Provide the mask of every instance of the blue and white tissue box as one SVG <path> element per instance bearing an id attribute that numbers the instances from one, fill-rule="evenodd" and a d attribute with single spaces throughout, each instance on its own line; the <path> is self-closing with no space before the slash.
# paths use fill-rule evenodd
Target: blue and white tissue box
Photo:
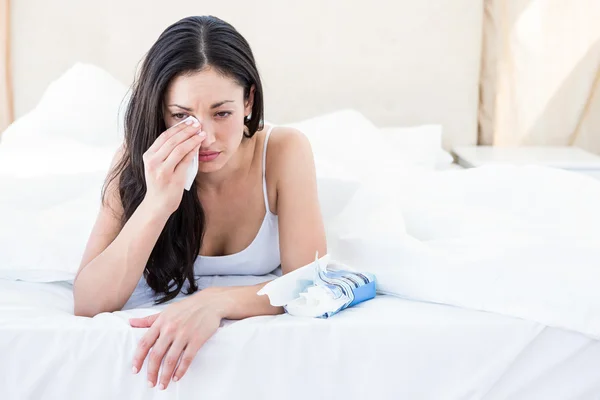
<path id="1" fill-rule="evenodd" d="M 373 274 L 357 272 L 344 265 L 330 261 L 330 256 L 326 255 L 321 258 L 317 255 L 314 262 L 282 276 L 270 282 L 258 291 L 258 295 L 267 295 L 272 306 L 282 306 L 287 313 L 294 316 L 298 316 L 318 318 L 328 318 L 345 309 L 375 297 L 376 293 L 376 278 Z"/>

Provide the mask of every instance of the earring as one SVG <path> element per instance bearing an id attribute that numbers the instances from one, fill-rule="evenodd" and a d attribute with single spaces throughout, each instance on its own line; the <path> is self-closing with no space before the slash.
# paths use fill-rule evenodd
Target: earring
<path id="1" fill-rule="evenodd" d="M 250 113 L 245 117 L 246 121 L 246 122 L 250 121 L 251 117 L 252 117 L 252 113 Z"/>

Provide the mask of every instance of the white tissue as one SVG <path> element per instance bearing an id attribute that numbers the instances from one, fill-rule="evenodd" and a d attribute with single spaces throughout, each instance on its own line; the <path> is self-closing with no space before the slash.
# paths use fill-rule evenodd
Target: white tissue
<path id="1" fill-rule="evenodd" d="M 276 306 L 284 306 L 287 313 L 294 316 L 309 317 L 319 317 L 331 311 L 340 309 L 348 300 L 345 296 L 338 298 L 334 298 L 331 291 L 321 286 L 315 285 L 315 280 L 318 275 L 318 271 L 327 269 L 329 265 L 334 269 L 338 266 L 335 264 L 330 264 L 330 256 L 326 255 L 319 259 L 317 254 L 314 262 L 282 276 L 270 282 L 261 289 L 258 293 L 260 295 L 268 295 L 271 305 Z"/>
<path id="2" fill-rule="evenodd" d="M 304 292 L 300 293 L 300 297 L 293 300 L 286 305 L 286 312 L 291 315 L 295 316 L 310 317 L 314 318 L 322 316 L 331 311 L 340 309 L 347 301 L 347 297 L 341 297 L 336 299 L 332 296 L 332 292 L 321 286 L 309 286 Z"/>
<path id="3" fill-rule="evenodd" d="M 262 289 L 258 291 L 258 295 L 268 295 L 271 306 L 284 306 L 299 298 L 301 293 L 305 291 L 308 287 L 313 286 L 316 272 L 318 267 L 322 267 L 326 268 L 330 258 L 328 254 L 307 265 L 281 276 L 265 285 Z"/>
<path id="4" fill-rule="evenodd" d="M 198 153 L 197 151 L 193 158 L 192 164 L 188 167 L 186 178 L 185 190 L 189 191 L 196 177 L 198 171 L 199 159 Z"/>
<path id="5" fill-rule="evenodd" d="M 198 170 L 199 162 L 198 153 L 196 152 L 193 159 L 192 164 L 188 168 L 186 174 L 185 190 L 189 191 L 196 177 Z M 189 120 L 199 123 L 199 122 L 194 116 L 190 116 L 185 119 L 174 125 L 174 127 Z"/>

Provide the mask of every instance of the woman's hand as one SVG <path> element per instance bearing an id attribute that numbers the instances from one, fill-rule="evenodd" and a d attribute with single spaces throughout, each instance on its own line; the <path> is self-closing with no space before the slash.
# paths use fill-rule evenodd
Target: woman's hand
<path id="1" fill-rule="evenodd" d="M 144 361 L 148 355 L 147 379 L 149 387 L 154 387 L 157 383 L 159 369 L 162 363 L 162 372 L 160 378 L 159 389 L 166 389 L 172 376 L 174 381 L 178 381 L 186 372 L 196 354 L 201 347 L 216 331 L 219 327 L 223 316 L 223 310 L 216 297 L 211 295 L 208 290 L 204 290 L 179 302 L 169 305 L 163 312 L 143 318 L 130 318 L 130 325 L 137 328 L 150 328 L 139 342 L 133 361 L 133 372 L 136 373 L 141 370 Z"/>
<path id="2" fill-rule="evenodd" d="M 202 130 L 200 123 L 194 118 L 189 117 L 181 123 L 177 124 L 163 132 L 143 155 L 147 192 L 144 200 L 149 202 L 158 209 L 172 213 L 179 207 L 183 194 L 187 169 L 191 165 L 194 156 L 198 151 L 206 135 Z"/>

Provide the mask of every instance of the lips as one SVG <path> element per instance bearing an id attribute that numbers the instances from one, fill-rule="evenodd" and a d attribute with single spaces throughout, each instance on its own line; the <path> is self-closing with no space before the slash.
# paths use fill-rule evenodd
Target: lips
<path id="1" fill-rule="evenodd" d="M 202 162 L 206 162 L 211 161 L 215 159 L 219 156 L 220 152 L 208 151 L 200 151 L 198 154 L 198 160 Z"/>

